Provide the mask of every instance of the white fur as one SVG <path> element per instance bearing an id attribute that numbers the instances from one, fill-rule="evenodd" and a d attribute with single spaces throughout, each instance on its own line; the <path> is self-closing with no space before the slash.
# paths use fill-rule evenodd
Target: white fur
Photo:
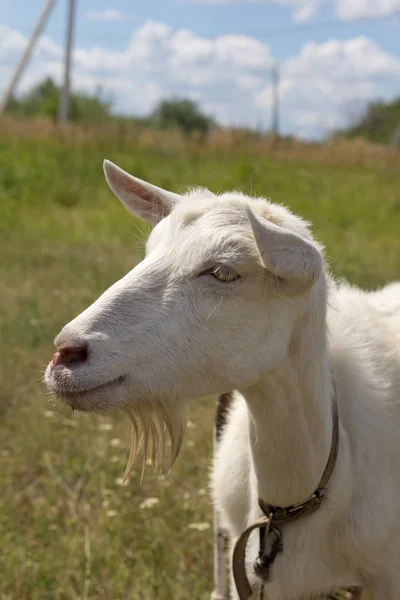
<path id="1" fill-rule="evenodd" d="M 342 586 L 367 585 L 373 589 L 376 600 L 396 600 L 400 592 L 400 478 L 398 474 L 400 442 L 400 283 L 369 294 L 345 283 L 336 284 L 326 271 L 319 246 L 313 239 L 306 223 L 283 207 L 236 193 L 215 196 L 206 190 L 195 190 L 181 198 L 145 184 L 106 162 L 105 172 L 112 188 L 128 209 L 156 225 L 149 239 L 145 259 L 63 329 L 56 341 L 57 346 L 88 344 L 89 358 L 84 364 L 48 366 L 45 382 L 58 396 L 80 410 L 160 406 L 181 424 L 189 400 L 235 389 L 235 400 L 216 458 L 212 477 L 214 501 L 233 540 L 260 514 L 257 497 L 271 504 L 285 506 L 303 501 L 316 489 L 329 455 L 332 433 L 331 407 L 333 391 L 330 371 L 333 367 L 339 408 L 340 436 L 338 460 L 322 508 L 312 516 L 284 528 L 284 551 L 275 561 L 266 593 L 269 600 L 298 600 L 326 594 Z M 236 282 L 222 283 L 203 271 L 222 261 L 242 276 Z M 249 575 L 257 552 L 257 534 L 252 535 L 247 554 Z"/>

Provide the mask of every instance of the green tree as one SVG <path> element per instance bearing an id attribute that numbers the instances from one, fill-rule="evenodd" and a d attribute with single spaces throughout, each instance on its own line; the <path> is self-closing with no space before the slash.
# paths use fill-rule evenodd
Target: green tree
<path id="1" fill-rule="evenodd" d="M 203 134 L 207 134 L 215 122 L 201 111 L 196 103 L 188 99 L 174 99 L 170 100 L 162 100 L 150 116 L 150 121 L 153 126 L 163 128 L 180 128 L 184 134 L 188 136 L 196 132 Z"/>
<path id="2" fill-rule="evenodd" d="M 369 104 L 362 115 L 353 120 L 349 127 L 337 133 L 349 137 L 363 137 L 371 141 L 379 143 L 388 144 L 396 142 L 396 134 L 399 130 L 400 122 L 400 97 L 391 102 L 378 101 Z"/>
<path id="3" fill-rule="evenodd" d="M 36 85 L 19 99 L 13 99 L 7 108 L 8 113 L 26 117 L 41 116 L 46 116 L 54 120 L 57 118 L 60 93 L 60 89 L 51 78 L 46 78 L 44 81 Z M 70 101 L 70 120 L 78 122 L 98 122 L 110 117 L 110 103 L 100 98 L 100 90 L 95 95 L 91 95 L 81 92 L 75 92 L 71 94 Z"/>

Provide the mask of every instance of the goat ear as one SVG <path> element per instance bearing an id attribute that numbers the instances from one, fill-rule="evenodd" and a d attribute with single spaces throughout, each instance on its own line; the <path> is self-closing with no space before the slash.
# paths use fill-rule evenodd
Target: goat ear
<path id="1" fill-rule="evenodd" d="M 141 219 L 153 225 L 157 223 L 171 212 L 176 204 L 180 201 L 181 196 L 157 187 L 140 179 L 136 178 L 124 171 L 108 160 L 104 160 L 103 166 L 106 179 L 109 186 L 113 192 L 127 209 L 129 211 Z"/>
<path id="2" fill-rule="evenodd" d="M 310 289 L 318 279 L 322 271 L 322 258 L 320 253 L 314 245 L 292 231 L 276 225 L 265 219 L 259 217 L 247 206 L 247 213 L 258 248 L 264 265 L 274 275 L 279 278 L 282 291 L 289 294 L 300 294 Z"/>

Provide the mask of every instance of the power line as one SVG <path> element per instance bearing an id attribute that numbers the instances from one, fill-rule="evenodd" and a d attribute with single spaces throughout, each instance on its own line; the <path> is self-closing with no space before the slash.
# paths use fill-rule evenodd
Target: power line
<path id="1" fill-rule="evenodd" d="M 361 24 L 379 22 L 398 17 L 400 17 L 400 7 L 399 9 L 379 15 L 361 17 L 344 20 L 345 19 L 334 19 L 309 23 L 300 23 L 284 26 L 246 31 L 248 35 L 261 34 L 270 37 L 277 37 L 305 32 L 310 30 L 330 28 L 333 27 L 344 27 L 356 24 Z M 220 32 L 218 35 L 222 35 Z"/>
<path id="2" fill-rule="evenodd" d="M 356 84 L 359 83 L 380 82 L 393 81 L 393 75 L 386 74 L 382 75 L 378 74 L 374 75 L 359 77 L 350 75 L 346 76 L 336 76 L 331 73 L 314 75 L 298 73 L 288 73 L 281 69 L 281 79 L 291 79 L 305 81 L 324 80 L 322 81 L 330 80 L 335 83 L 352 83 Z"/>
<path id="3" fill-rule="evenodd" d="M 227 35 L 264 35 L 270 37 L 291 36 L 289 35 L 320 29 L 352 26 L 356 24 L 375 23 L 386 21 L 400 16 L 400 8 L 378 15 L 372 15 L 347 19 L 332 19 L 317 21 L 309 23 L 298 23 L 261 29 L 255 29 L 247 30 L 245 34 L 242 32 L 209 32 L 205 37 L 211 37 Z M 100 39 L 121 40 L 121 32 L 106 31 L 102 32 L 97 30 L 96 32 L 87 32 L 84 39 L 102 40 Z M 61 29 L 53 29 L 53 33 L 61 33 Z M 26 22 L 23 26 L 29 26 Z M 179 29 L 186 29 L 183 26 Z"/>

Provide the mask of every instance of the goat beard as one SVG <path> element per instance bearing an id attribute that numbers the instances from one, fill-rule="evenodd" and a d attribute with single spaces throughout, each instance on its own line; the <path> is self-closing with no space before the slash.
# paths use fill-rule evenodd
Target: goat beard
<path id="1" fill-rule="evenodd" d="M 139 453 L 143 450 L 141 478 L 141 483 L 147 465 L 151 466 L 153 470 L 165 474 L 169 473 L 179 454 L 183 442 L 187 421 L 187 412 L 184 406 L 171 406 L 162 404 L 158 402 L 146 402 L 124 408 L 131 424 L 131 439 L 129 456 L 122 482 L 127 480 L 135 460 Z M 166 456 L 168 441 L 170 441 L 171 450 L 168 460 Z"/>

